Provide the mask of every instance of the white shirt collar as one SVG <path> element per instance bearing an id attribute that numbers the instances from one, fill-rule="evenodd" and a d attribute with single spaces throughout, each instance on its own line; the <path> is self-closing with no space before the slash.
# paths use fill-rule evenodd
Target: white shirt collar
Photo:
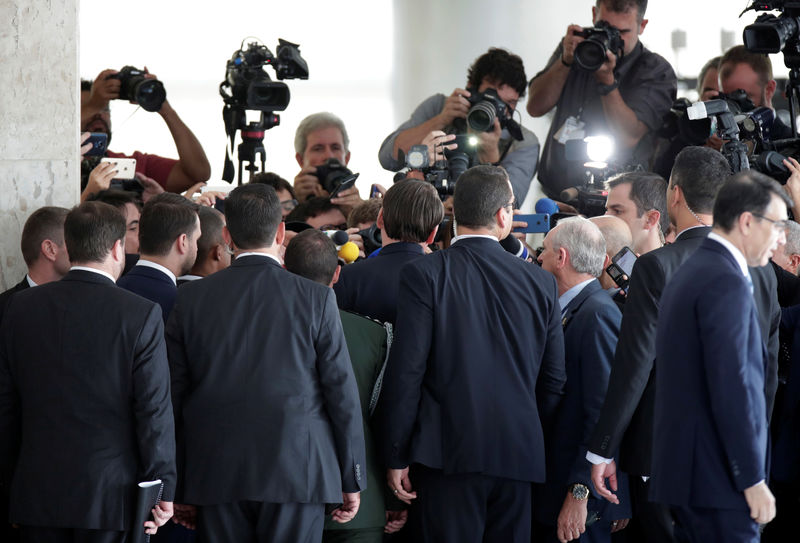
<path id="1" fill-rule="evenodd" d="M 182 281 L 192 281 L 202 279 L 202 276 L 195 275 L 191 274 L 187 274 L 181 276 L 177 278 L 177 280 Z"/>
<path id="2" fill-rule="evenodd" d="M 750 276 L 746 260 L 742 252 L 734 245 L 729 241 L 721 236 L 711 231 L 708 236 L 709 240 L 710 238 L 724 246 L 732 255 L 736 261 L 745 277 L 749 277 Z"/>
<path id="3" fill-rule="evenodd" d="M 173 283 L 173 284 L 177 284 L 176 277 L 172 271 L 165 267 L 161 265 L 151 261 L 143 259 L 139 259 L 136 264 L 136 266 L 143 266 L 152 268 L 160 271 L 169 277 Z"/>
<path id="4" fill-rule="evenodd" d="M 592 278 L 584 281 L 572 287 L 562 294 L 559 298 L 559 304 L 562 310 L 563 311 L 570 302 L 590 283 L 596 279 Z"/>
<path id="5" fill-rule="evenodd" d="M 26 279 L 29 286 L 30 287 L 35 287 L 39 285 L 33 281 L 31 277 L 27 274 L 25 275 Z"/>
<path id="6" fill-rule="evenodd" d="M 454 237 L 451 241 L 451 245 L 461 240 L 472 238 L 484 238 L 492 240 L 496 242 L 499 241 L 497 237 L 491 235 L 471 234 L 466 234 L 460 235 Z"/>
<path id="7" fill-rule="evenodd" d="M 98 274 L 106 277 L 112 281 L 112 282 L 116 282 L 112 275 L 102 270 L 95 268 L 83 266 L 71 266 L 70 271 L 76 270 L 77 271 L 86 271 Z"/>
<path id="8" fill-rule="evenodd" d="M 700 224 L 692 226 L 691 226 L 683 230 L 676 235 L 676 239 L 682 235 L 690 230 L 700 228 L 708 228 L 708 225 Z"/>
<path id="9" fill-rule="evenodd" d="M 244 252 L 235 257 L 238 259 L 247 256 L 257 256 L 266 257 L 271 259 L 278 263 L 279 265 L 283 266 L 283 263 L 275 256 L 271 254 L 260 252 Z"/>

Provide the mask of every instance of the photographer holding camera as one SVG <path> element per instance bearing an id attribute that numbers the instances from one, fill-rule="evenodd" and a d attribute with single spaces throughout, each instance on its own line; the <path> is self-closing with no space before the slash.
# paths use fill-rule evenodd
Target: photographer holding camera
<path id="1" fill-rule="evenodd" d="M 405 166 L 405 157 L 413 145 L 443 146 L 453 150 L 453 134 L 474 133 L 478 139 L 476 154 L 477 162 L 484 164 L 496 164 L 504 167 L 509 175 L 516 201 L 523 203 L 537 166 L 539 143 L 533 132 L 522 127 L 513 119 L 518 100 L 525 94 L 526 76 L 521 58 L 502 49 L 491 48 L 468 68 L 467 89 L 456 88 L 450 96 L 436 94 L 423 101 L 412 114 L 411 118 L 385 139 L 379 151 L 380 164 L 387 170 L 397 171 Z M 472 111 L 477 113 L 476 119 L 467 114 Z M 483 121 L 485 128 L 479 127 Z"/>
<path id="2" fill-rule="evenodd" d="M 166 190 L 172 192 L 182 192 L 194 184 L 208 180 L 211 174 L 210 165 L 201 144 L 167 101 L 163 86 L 154 75 L 127 66 L 120 71 L 108 69 L 101 72 L 93 82 L 83 80 L 81 86 L 81 130 L 87 132 L 99 132 L 107 134 L 109 144 L 112 136 L 109 101 L 115 99 L 127 99 L 149 111 L 157 111 L 164 120 L 171 133 L 179 156 L 177 160 L 137 151 L 130 156 L 109 151 L 106 156 L 118 158 L 136 158 L 136 173 L 153 179 Z M 87 164 L 89 170 L 97 164 Z"/>
<path id="3" fill-rule="evenodd" d="M 543 70 L 531 80 L 527 111 L 534 117 L 540 117 L 557 107 L 543 152 L 539 180 L 547 196 L 558 199 L 562 190 L 582 184 L 585 178 L 582 163 L 566 161 L 564 144 L 569 140 L 605 134 L 613 137 L 616 143 L 615 162 L 624 164 L 631 162 L 647 163 L 653 150 L 652 137 L 675 99 L 677 86 L 675 73 L 667 61 L 644 47 L 638 39 L 648 22 L 644 17 L 648 0 L 598 0 L 592 10 L 594 28 L 584 29 L 576 25 L 570 25 L 565 36 Z"/>

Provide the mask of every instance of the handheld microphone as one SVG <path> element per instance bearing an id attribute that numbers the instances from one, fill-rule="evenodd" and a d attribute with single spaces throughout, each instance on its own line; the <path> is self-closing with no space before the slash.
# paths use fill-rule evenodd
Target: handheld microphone
<path id="1" fill-rule="evenodd" d="M 549 198 L 544 197 L 538 200 L 535 205 L 535 210 L 537 214 L 546 214 L 551 215 L 561 212 L 556 202 Z"/>
<path id="2" fill-rule="evenodd" d="M 338 248 L 348 242 L 349 236 L 346 231 L 340 230 L 325 230 L 324 232 L 334 243 Z"/>
<path id="3" fill-rule="evenodd" d="M 338 257 L 343 259 L 348 265 L 353 262 L 359 257 L 359 250 L 357 245 L 352 242 L 348 241 L 344 243 L 338 251 Z"/>
<path id="4" fill-rule="evenodd" d="M 500 241 L 501 246 L 508 252 L 524 260 L 529 259 L 529 254 L 526 247 L 517 238 L 510 234 L 510 235 Z"/>

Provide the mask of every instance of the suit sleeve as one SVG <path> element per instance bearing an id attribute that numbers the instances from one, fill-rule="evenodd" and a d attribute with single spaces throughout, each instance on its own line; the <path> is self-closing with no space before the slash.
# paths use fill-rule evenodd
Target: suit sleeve
<path id="1" fill-rule="evenodd" d="M 580 348 L 581 390 L 583 413 L 582 444 L 573 464 L 570 483 L 579 482 L 591 488 L 591 464 L 585 459 L 589 440 L 600 413 L 608 383 L 619 331 L 621 317 L 616 307 L 607 306 L 592 316 L 593 320 L 585 324 Z"/>
<path id="2" fill-rule="evenodd" d="M 183 332 L 181 299 L 184 292 L 179 288 L 178 298 L 167 322 L 165 334 L 168 357 L 176 443 L 176 464 L 177 474 L 176 501 L 181 502 L 183 498 L 183 489 L 185 477 L 184 467 L 185 463 L 185 445 L 183 433 L 183 404 L 188 393 L 190 385 L 190 376 Z"/>
<path id="3" fill-rule="evenodd" d="M 659 302 L 665 283 L 665 275 L 657 260 L 645 255 L 636 261 L 632 272 L 629 293 L 622 319 L 619 336 L 605 399 L 589 445 L 589 451 L 606 458 L 613 458 L 617 453 L 624 434 L 641 399 L 652 370 L 655 357 L 655 342 Z"/>
<path id="4" fill-rule="evenodd" d="M 378 412 L 378 417 L 383 434 L 382 445 L 384 460 L 387 467 L 397 469 L 408 467 L 411 436 L 417 418 L 423 381 L 431 348 L 434 325 L 432 302 L 434 298 L 432 283 L 414 264 L 403 266 L 400 282 L 395 334 L 385 372 Z"/>
<path id="5" fill-rule="evenodd" d="M 563 396 L 567 379 L 565 363 L 564 335 L 561 319 L 561 310 L 557 297 L 557 289 L 555 278 L 550 276 L 552 282 L 554 301 L 549 317 L 547 339 L 540 369 L 537 379 L 536 390 L 537 408 L 539 412 L 543 428 L 546 434 L 554 421 L 559 404 Z"/>
<path id="6" fill-rule="evenodd" d="M 154 305 L 147 316 L 137 342 L 133 368 L 133 383 L 134 411 L 143 478 L 161 478 L 164 483 L 163 500 L 174 501 L 176 480 L 174 424 L 170 393 L 170 378 L 161 312 L 159 307 Z"/>
<path id="7" fill-rule="evenodd" d="M 745 300 L 752 296 L 744 280 L 734 281 L 721 281 L 710 286 L 711 293 L 703 298 L 709 302 L 698 314 L 699 336 L 703 342 L 703 363 L 713 420 L 724 449 L 736 487 L 740 492 L 766 478 L 766 450 L 762 450 L 759 437 L 760 427 L 765 427 L 766 421 L 757 420 L 758 413 L 764 413 L 757 406 L 758 399 L 750 393 L 746 382 L 751 371 L 748 366 L 762 362 L 747 359 L 754 339 L 750 333 L 750 313 L 746 310 L 731 311 L 732 300 Z M 749 307 L 744 304 L 735 303 L 733 307 Z"/>
<path id="8" fill-rule="evenodd" d="M 317 356 L 317 368 L 326 408 L 331 421 L 342 478 L 342 491 L 348 493 L 358 492 L 366 489 L 366 457 L 360 401 L 357 387 L 333 291 L 327 288 L 323 302 L 320 327 L 315 347 Z"/>
<path id="9" fill-rule="evenodd" d="M 13 381 L 10 358 L 7 348 L 9 344 L 8 339 L 11 335 L 10 326 L 2 326 L 0 330 L 0 483 L 0 502 L 5 508 L 0 514 L 0 523 L 7 520 L 11 478 L 13 474 L 18 453 L 21 436 L 21 407 L 19 395 Z"/>

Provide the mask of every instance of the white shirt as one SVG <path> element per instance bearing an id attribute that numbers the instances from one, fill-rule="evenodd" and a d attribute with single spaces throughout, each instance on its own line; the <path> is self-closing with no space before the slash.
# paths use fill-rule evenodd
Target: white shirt
<path id="1" fill-rule="evenodd" d="M 712 232 L 708 234 L 708 239 L 711 239 L 723 245 L 732 255 L 736 261 L 745 277 L 749 278 L 750 276 L 746 260 L 742 252 L 728 240 L 717 234 Z"/>
<path id="2" fill-rule="evenodd" d="M 143 266 L 148 267 L 159 270 L 170 278 L 173 283 L 177 286 L 176 277 L 172 271 L 165 267 L 161 265 L 151 261 L 140 259 L 136 264 L 136 266 Z"/>
<path id="3" fill-rule="evenodd" d="M 186 281 L 192 281 L 202 279 L 202 277 L 197 275 L 190 274 L 186 274 L 181 276 L 177 278 L 177 280 Z"/>
<path id="4" fill-rule="evenodd" d="M 245 252 L 240 254 L 235 258 L 238 259 L 247 256 L 257 256 L 266 257 L 271 259 L 278 263 L 279 265 L 284 266 L 280 259 L 275 256 L 271 254 L 260 252 Z"/>
<path id="5" fill-rule="evenodd" d="M 76 270 L 79 271 L 86 271 L 96 273 L 109 278 L 112 282 L 116 282 L 112 275 L 100 269 L 90 267 L 82 266 L 71 266 L 70 271 Z"/>
<path id="6" fill-rule="evenodd" d="M 466 234 L 460 235 L 454 237 L 451 241 L 451 245 L 461 240 L 473 238 L 484 238 L 492 240 L 496 242 L 499 241 L 497 237 L 491 235 L 471 234 Z"/>
<path id="7" fill-rule="evenodd" d="M 28 283 L 29 287 L 34 287 L 38 286 L 38 284 L 34 282 L 28 274 L 26 274 L 26 279 Z"/>

